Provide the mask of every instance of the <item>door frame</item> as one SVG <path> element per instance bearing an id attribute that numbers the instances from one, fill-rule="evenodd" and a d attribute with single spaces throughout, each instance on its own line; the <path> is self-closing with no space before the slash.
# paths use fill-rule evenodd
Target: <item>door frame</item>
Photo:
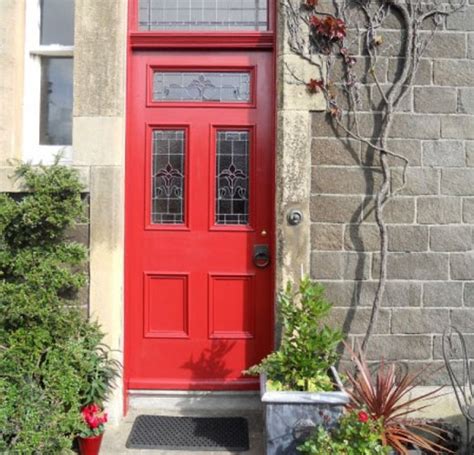
<path id="1" fill-rule="evenodd" d="M 276 53 L 276 26 L 277 4 L 276 0 L 268 0 L 268 20 L 269 30 L 260 32 L 174 32 L 143 32 L 138 30 L 138 0 L 128 0 L 128 14 L 126 64 L 126 97 L 125 110 L 126 114 L 125 165 L 125 198 L 124 223 L 127 228 L 127 206 L 129 202 L 129 195 L 127 190 L 128 180 L 128 173 L 131 157 L 130 149 L 132 145 L 131 134 L 131 119 L 129 113 L 133 95 L 132 78 L 132 64 L 134 52 L 157 50 L 161 51 L 165 50 L 174 51 L 205 50 L 215 51 L 222 50 L 250 51 L 263 50 L 272 53 L 272 74 L 270 82 L 273 95 L 269 101 L 272 113 L 271 126 L 272 133 L 270 147 L 272 151 L 271 161 L 273 170 L 272 186 L 271 191 L 275 196 L 276 186 L 276 111 L 276 98 L 277 94 L 276 79 L 277 58 Z M 127 367 L 127 361 L 133 353 L 127 339 L 132 309 L 130 303 L 132 299 L 129 289 L 129 278 L 126 254 L 130 246 L 130 236 L 126 227 L 125 230 L 124 291 L 124 325 L 123 404 L 124 416 L 128 409 L 129 377 Z M 273 330 L 271 344 L 275 343 L 275 296 L 277 269 L 276 264 L 276 199 L 274 195 L 273 202 L 272 220 L 270 228 L 274 234 L 272 248 L 275 252 L 274 257 L 275 264 L 273 276 L 272 293 L 273 310 L 269 322 Z M 147 104 L 151 101 L 147 99 Z"/>

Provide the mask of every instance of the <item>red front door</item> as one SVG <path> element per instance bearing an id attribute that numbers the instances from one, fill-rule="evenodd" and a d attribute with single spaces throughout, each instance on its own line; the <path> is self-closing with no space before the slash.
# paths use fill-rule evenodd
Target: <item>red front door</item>
<path id="1" fill-rule="evenodd" d="M 271 350 L 273 323 L 273 272 L 271 262 L 265 267 L 267 249 L 271 256 L 273 241 L 273 200 L 272 115 L 272 55 L 268 52 L 215 52 L 137 52 L 131 58 L 129 109 L 129 136 L 126 171 L 126 379 L 128 389 L 243 389 L 256 387 L 256 380 L 242 375 L 243 370 L 256 363 Z"/>

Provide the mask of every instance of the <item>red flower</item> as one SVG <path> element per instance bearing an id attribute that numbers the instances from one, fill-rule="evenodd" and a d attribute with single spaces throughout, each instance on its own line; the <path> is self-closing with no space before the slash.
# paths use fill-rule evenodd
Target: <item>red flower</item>
<path id="1" fill-rule="evenodd" d="M 95 429 L 99 427 L 103 424 L 107 422 L 108 418 L 106 413 L 96 404 L 89 404 L 82 409 L 81 413 L 84 421 L 91 429 Z"/>
<path id="2" fill-rule="evenodd" d="M 358 412 L 358 418 L 359 422 L 365 423 L 369 420 L 369 416 L 365 411 L 362 411 Z"/>
<path id="3" fill-rule="evenodd" d="M 324 88 L 324 81 L 322 80 L 309 79 L 311 80 L 306 84 L 308 91 L 310 91 L 312 93 L 317 93 Z"/>

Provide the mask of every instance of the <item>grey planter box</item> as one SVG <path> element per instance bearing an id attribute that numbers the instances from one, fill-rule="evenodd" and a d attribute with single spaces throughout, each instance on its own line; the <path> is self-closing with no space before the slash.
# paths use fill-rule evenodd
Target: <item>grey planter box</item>
<path id="1" fill-rule="evenodd" d="M 417 449 L 410 449 L 409 451 L 408 449 L 408 454 L 411 455 L 421 455 L 424 453 L 421 450 Z M 392 450 L 389 454 L 390 455 L 398 455 L 399 453 Z"/>
<path id="2" fill-rule="evenodd" d="M 317 426 L 323 425 L 327 428 L 334 426 L 344 407 L 349 401 L 349 397 L 344 390 L 336 370 L 332 367 L 331 372 L 338 386 L 338 391 L 314 393 L 312 392 L 268 391 L 266 387 L 266 375 L 260 375 L 260 383 L 261 399 L 265 407 L 266 455 L 294 455 L 298 453 L 296 448 L 312 433 Z"/>

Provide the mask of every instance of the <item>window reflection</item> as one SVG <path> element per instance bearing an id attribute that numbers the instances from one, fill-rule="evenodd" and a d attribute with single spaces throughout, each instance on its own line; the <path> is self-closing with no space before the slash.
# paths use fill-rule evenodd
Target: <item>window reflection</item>
<path id="1" fill-rule="evenodd" d="M 40 145 L 70 145 L 72 142 L 72 122 L 73 88 L 72 80 L 73 74 L 73 58 L 64 58 L 48 57 L 42 59 L 41 95 L 40 120 Z"/>
<path id="2" fill-rule="evenodd" d="M 74 0 L 41 0 L 41 36 L 40 45 L 58 44 L 68 46 L 74 45 Z"/>

